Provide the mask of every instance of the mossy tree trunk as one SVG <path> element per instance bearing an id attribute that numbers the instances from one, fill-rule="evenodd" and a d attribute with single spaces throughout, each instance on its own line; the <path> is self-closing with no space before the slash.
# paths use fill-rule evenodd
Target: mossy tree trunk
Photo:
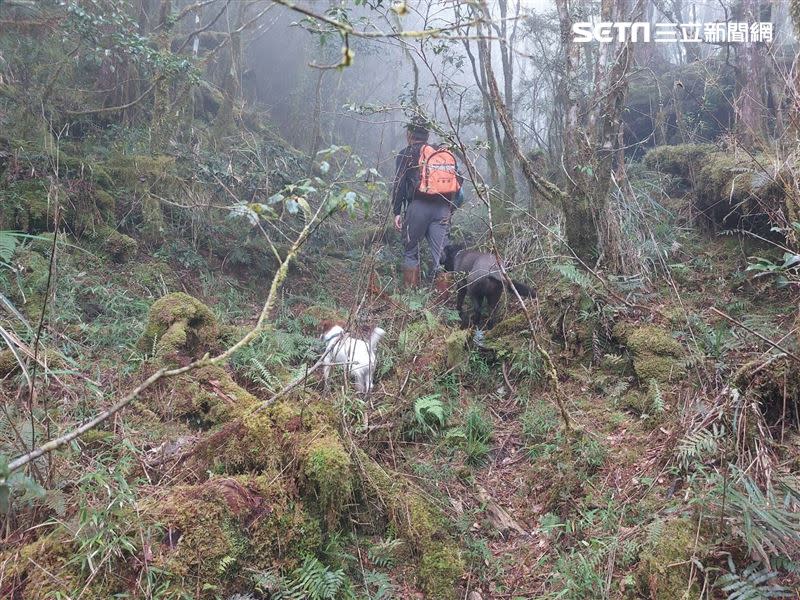
<path id="1" fill-rule="evenodd" d="M 508 30 L 508 0 L 499 0 L 497 4 L 500 14 L 499 23 L 492 18 L 487 7 L 483 4 L 483 10 L 486 21 L 494 31 L 494 35 L 498 38 L 503 78 L 503 104 L 510 121 L 513 125 L 514 106 L 513 87 L 514 70 L 513 65 L 513 44 L 516 33 L 516 18 L 511 31 Z M 516 199 L 516 187 L 515 172 L 517 163 L 513 146 L 514 131 L 505 131 L 498 145 L 503 163 L 503 193 L 505 202 L 513 204 Z M 481 57 L 481 65 L 492 64 L 491 49 L 491 42 L 484 44 L 479 44 L 479 51 L 485 55 Z M 519 14 L 520 4 L 517 0 L 515 13 Z M 503 208 L 502 213 L 508 212 Z"/>
<path id="2" fill-rule="evenodd" d="M 762 91 L 764 84 L 764 64 L 756 44 L 748 41 L 737 45 L 737 52 L 736 79 L 739 91 L 734 105 L 736 118 L 736 132 L 741 143 L 748 147 L 758 143 L 764 136 L 764 122 L 762 108 L 765 104 Z M 736 21 L 745 22 L 749 24 L 760 21 L 759 6 L 758 0 L 743 0 L 740 5 Z"/>
<path id="3" fill-rule="evenodd" d="M 557 0 L 563 55 L 564 73 L 556 100 L 561 106 L 564 121 L 563 130 L 563 152 L 567 175 L 567 191 L 564 203 L 565 231 L 568 244 L 577 257 L 589 266 L 602 257 L 607 266 L 613 270 L 622 270 L 624 266 L 620 241 L 618 216 L 610 203 L 612 174 L 624 168 L 620 161 L 624 160 L 622 149 L 622 115 L 627 88 L 627 76 L 632 60 L 632 47 L 630 42 L 601 44 L 597 53 L 590 56 L 594 66 L 584 65 L 588 69 L 592 69 L 593 88 L 582 116 L 579 107 L 581 47 L 572 41 L 572 6 L 565 0 Z M 601 0 L 601 21 L 612 22 L 622 20 L 630 13 L 627 0 Z M 643 1 L 637 0 L 635 15 L 643 15 Z"/>
<path id="4" fill-rule="evenodd" d="M 572 15 L 567 0 L 557 0 L 556 4 L 559 17 L 562 46 L 564 50 L 563 60 L 564 72 L 556 100 L 561 104 L 564 122 L 563 129 L 563 147 L 564 161 L 568 172 L 566 197 L 564 203 L 565 232 L 568 244 L 577 257 L 588 264 L 595 261 L 598 251 L 598 238 L 595 223 L 595 210 L 587 183 L 587 175 L 591 173 L 591 167 L 585 162 L 591 158 L 588 152 L 580 152 L 581 139 L 585 139 L 580 130 L 578 114 L 578 96 L 579 85 L 577 73 L 581 58 L 580 47 L 571 40 Z"/>
<path id="5" fill-rule="evenodd" d="M 478 34 L 479 57 L 486 74 L 488 95 L 506 136 L 510 143 L 512 151 L 517 162 L 521 165 L 522 171 L 531 189 L 535 191 L 544 199 L 560 208 L 564 205 L 565 197 L 564 192 L 541 175 L 531 159 L 523 153 L 515 134 L 512 122 L 502 99 L 490 60 L 487 46 L 488 42 L 482 34 L 482 30 L 479 25 Z M 493 208 L 495 204 L 489 199 Z"/>
<path id="6" fill-rule="evenodd" d="M 316 157 L 321 141 L 321 118 L 322 96 L 322 88 L 323 80 L 326 70 L 320 69 L 318 75 L 315 90 L 315 101 L 313 115 L 313 128 L 311 136 L 311 143 L 309 153 L 307 171 L 308 176 L 312 175 L 314 165 Z"/>
<path id="7" fill-rule="evenodd" d="M 504 175 L 503 179 L 504 187 L 502 192 L 494 186 L 488 195 L 492 215 L 492 221 L 495 226 L 503 223 L 508 219 L 507 203 L 514 199 L 508 196 L 510 191 L 514 193 L 513 187 L 509 187 L 508 181 L 509 175 L 513 180 L 513 165 L 509 165 L 505 141 L 511 140 L 508 131 L 503 140 L 494 126 L 494 115 L 490 112 L 488 116 L 490 120 L 485 122 L 490 141 L 493 135 L 497 143 L 490 142 L 490 151 L 499 148 L 504 168 Z M 495 77 L 491 71 L 491 48 L 489 43 L 481 39 L 478 44 L 478 57 L 481 70 L 481 77 L 488 81 L 489 77 Z M 507 113 L 508 109 L 500 95 L 495 83 L 495 92 L 490 92 L 493 105 L 503 104 L 503 110 Z M 480 24 L 477 30 L 479 37 L 483 37 L 486 33 Z M 495 183 L 499 182 L 499 171 L 495 163 L 496 178 Z"/>
<path id="8" fill-rule="evenodd" d="M 501 18 L 499 28 L 501 62 L 503 71 L 504 83 L 504 99 L 510 118 L 513 124 L 514 114 L 513 79 L 514 78 L 512 49 L 514 32 L 510 41 L 508 38 L 509 34 L 507 30 L 508 18 L 508 0 L 498 0 Z M 504 161 L 505 181 L 505 195 L 508 202 L 514 203 L 516 198 L 515 163 L 510 135 L 506 134 L 503 139 L 502 153 Z M 517 0 L 517 15 L 519 12 L 520 0 Z M 516 20 L 515 18 L 513 31 L 516 32 Z"/>
<path id="9" fill-rule="evenodd" d="M 167 120 L 167 113 L 170 101 L 169 82 L 164 73 L 156 72 L 154 86 L 154 97 L 151 121 L 151 152 L 156 153 L 162 152 L 167 143 L 169 135 L 166 130 Z M 169 21 L 172 5 L 171 0 L 161 0 L 158 13 L 157 29 L 158 33 L 154 37 L 158 49 L 163 53 L 170 52 Z"/>
<path id="10" fill-rule="evenodd" d="M 223 102 L 218 111 L 214 121 L 213 128 L 218 135 L 222 136 L 232 131 L 235 125 L 234 118 L 234 107 L 241 97 L 241 87 L 240 82 L 242 53 L 241 28 L 243 14 L 246 9 L 241 2 L 234 2 L 229 5 L 230 16 L 228 52 L 223 57 L 224 64 L 222 81 L 220 86 L 223 94 Z"/>

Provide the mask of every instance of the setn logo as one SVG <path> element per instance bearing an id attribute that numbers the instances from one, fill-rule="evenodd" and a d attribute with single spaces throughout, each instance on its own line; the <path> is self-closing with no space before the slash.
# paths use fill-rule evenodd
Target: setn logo
<path id="1" fill-rule="evenodd" d="M 683 43 L 743 43 L 764 43 L 773 41 L 773 22 L 725 22 L 679 23 L 619 22 L 577 22 L 572 25 L 573 43 L 599 42 L 603 43 L 633 41 L 668 43 L 672 42 Z"/>
<path id="2" fill-rule="evenodd" d="M 650 42 L 650 27 L 648 22 L 599 22 L 595 23 L 587 22 L 575 22 L 572 26 L 573 41 L 577 43 L 585 43 L 595 41 L 608 43 L 615 41 L 622 42 L 626 41 L 628 32 L 630 32 L 630 40 L 633 42 L 641 41 Z M 638 38 L 642 35 L 641 40 Z"/>

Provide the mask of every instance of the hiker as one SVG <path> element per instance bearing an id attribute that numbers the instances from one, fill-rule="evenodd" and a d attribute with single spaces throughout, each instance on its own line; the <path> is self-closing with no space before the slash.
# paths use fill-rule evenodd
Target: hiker
<path id="1" fill-rule="evenodd" d="M 452 212 L 463 200 L 462 185 L 464 180 L 457 172 L 455 157 L 448 150 L 427 145 L 429 132 L 425 122 L 413 119 L 407 126 L 407 145 L 396 157 L 396 170 L 392 194 L 395 228 L 402 232 L 404 250 L 403 269 L 403 288 L 420 285 L 420 242 L 423 237 L 427 239 L 431 254 L 431 271 L 427 275 L 439 292 L 447 288 L 447 281 L 440 270 L 440 255 L 447 241 Z"/>

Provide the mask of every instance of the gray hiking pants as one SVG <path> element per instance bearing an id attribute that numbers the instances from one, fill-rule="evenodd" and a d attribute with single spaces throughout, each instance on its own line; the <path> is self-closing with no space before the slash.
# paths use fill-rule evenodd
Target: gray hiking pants
<path id="1" fill-rule="evenodd" d="M 419 244 L 423 237 L 427 239 L 432 257 L 432 269 L 428 275 L 432 278 L 438 269 L 443 248 L 446 244 L 450 225 L 451 210 L 450 205 L 447 201 L 438 199 L 425 199 L 415 198 L 410 204 L 405 214 L 403 230 L 404 254 L 404 268 L 414 268 L 420 266 L 420 253 Z"/>

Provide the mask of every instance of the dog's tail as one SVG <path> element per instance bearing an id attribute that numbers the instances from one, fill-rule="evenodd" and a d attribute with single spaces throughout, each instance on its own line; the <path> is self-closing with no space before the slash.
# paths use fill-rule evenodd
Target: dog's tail
<path id="1" fill-rule="evenodd" d="M 372 332 L 370 338 L 370 348 L 375 349 L 382 338 L 383 338 L 386 332 L 380 327 L 375 327 Z"/>
<path id="2" fill-rule="evenodd" d="M 513 292 L 512 285 L 513 283 L 513 286 L 521 297 L 535 298 L 537 294 L 536 290 L 516 280 L 511 279 L 509 284 L 509 280 L 505 280 L 505 287 L 509 292 Z"/>

